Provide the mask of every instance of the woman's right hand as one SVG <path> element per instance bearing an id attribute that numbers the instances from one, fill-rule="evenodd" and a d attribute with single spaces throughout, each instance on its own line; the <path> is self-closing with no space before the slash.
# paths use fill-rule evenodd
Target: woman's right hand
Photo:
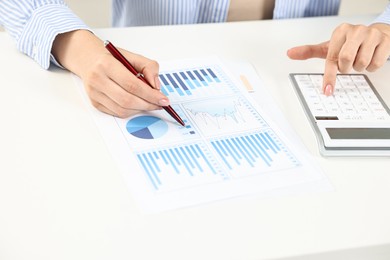
<path id="1" fill-rule="evenodd" d="M 120 49 L 121 53 L 129 60 L 136 70 L 142 73 L 153 88 L 144 83 L 130 72 L 105 49 L 103 42 L 89 31 L 80 30 L 70 32 L 58 35 L 54 42 L 52 52 L 55 57 L 60 64 L 77 75 L 83 80 L 86 91 L 93 105 L 99 110 L 105 113 L 118 117 L 125 118 L 135 114 L 141 111 L 147 111 L 159 109 L 163 106 L 169 105 L 169 99 L 159 91 L 160 87 L 160 82 L 158 76 L 159 66 L 157 62 L 136 54 Z"/>

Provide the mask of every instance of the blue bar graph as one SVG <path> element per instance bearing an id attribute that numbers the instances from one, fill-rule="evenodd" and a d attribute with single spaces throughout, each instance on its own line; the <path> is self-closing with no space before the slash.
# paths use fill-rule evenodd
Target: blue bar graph
<path id="1" fill-rule="evenodd" d="M 155 190 L 161 190 L 166 183 L 170 183 L 170 181 L 165 181 L 174 178 L 179 178 L 181 183 L 186 179 L 193 183 L 195 178 L 210 178 L 210 174 L 219 178 L 219 171 L 214 159 L 208 149 L 202 143 L 195 143 L 186 145 L 166 148 L 156 151 L 150 151 L 138 153 L 137 158 L 140 164 L 145 171 L 148 179 Z"/>
<path id="2" fill-rule="evenodd" d="M 212 82 L 211 78 L 210 77 L 206 72 L 204 69 L 200 69 L 200 70 L 203 75 L 207 80 L 208 82 Z"/>
<path id="3" fill-rule="evenodd" d="M 179 95 L 182 96 L 184 95 L 182 88 L 180 88 L 178 84 L 175 81 L 171 75 L 172 74 L 166 74 L 166 75 L 170 82 L 173 86 Z"/>
<path id="4" fill-rule="evenodd" d="M 195 77 L 191 71 L 187 71 L 186 73 L 190 76 L 191 80 L 194 82 L 197 87 L 201 87 L 202 86 L 197 78 L 195 78 Z"/>
<path id="5" fill-rule="evenodd" d="M 236 170 L 244 167 L 269 169 L 282 160 L 287 161 L 294 165 L 299 164 L 294 157 L 283 145 L 280 141 L 273 133 L 271 130 L 243 135 L 228 137 L 230 138 L 212 140 L 211 144 L 217 154 L 225 166 L 230 170 Z"/>
<path id="6" fill-rule="evenodd" d="M 160 78 L 163 84 L 168 91 L 172 93 L 173 92 L 174 92 L 173 88 L 172 87 L 169 83 L 164 76 L 165 75 L 159 75 Z"/>
<path id="7" fill-rule="evenodd" d="M 207 69 L 207 70 L 216 82 L 222 82 L 220 80 L 210 68 Z"/>
<path id="8" fill-rule="evenodd" d="M 208 86 L 208 84 L 205 80 L 201 75 L 198 70 L 195 70 L 193 71 L 198 78 L 204 86 Z"/>
<path id="9" fill-rule="evenodd" d="M 197 68 L 199 69 L 194 69 L 182 71 L 168 72 L 164 72 L 161 74 L 159 76 L 162 86 L 161 90 L 164 94 L 168 96 L 173 95 L 180 97 L 189 97 L 201 93 L 205 91 L 209 94 L 212 87 L 220 91 L 225 93 L 227 92 L 222 90 L 224 86 L 226 89 L 226 84 L 222 84 L 221 80 L 216 72 L 216 69 L 208 68 Z"/>
<path id="10" fill-rule="evenodd" d="M 188 95 L 192 95 L 191 91 L 189 90 L 187 86 L 179 76 L 177 73 L 173 73 L 174 76 L 179 83 L 182 88 L 187 94 Z"/>
<path id="11" fill-rule="evenodd" d="M 186 75 L 184 72 L 180 72 L 181 77 L 182 77 L 191 89 L 195 89 L 195 87 L 192 82 Z"/>

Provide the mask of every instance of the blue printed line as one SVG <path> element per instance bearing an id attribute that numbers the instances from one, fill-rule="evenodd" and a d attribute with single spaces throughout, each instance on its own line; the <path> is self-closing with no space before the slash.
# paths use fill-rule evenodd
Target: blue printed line
<path id="1" fill-rule="evenodd" d="M 262 132 L 261 134 L 260 132 L 260 135 L 262 139 L 263 140 L 265 140 L 263 141 L 267 143 L 267 144 L 274 153 L 276 153 L 276 151 L 274 147 L 273 147 L 269 141 Z"/>
<path id="2" fill-rule="evenodd" d="M 252 155 L 251 155 L 246 146 L 243 145 L 240 138 L 236 137 L 235 139 L 236 139 L 238 143 L 242 148 L 243 150 L 248 156 L 251 160 L 253 162 L 255 162 L 256 161 Z"/>
<path id="3" fill-rule="evenodd" d="M 270 139 L 270 141 L 279 152 L 280 150 L 279 146 L 275 143 L 274 139 L 272 138 L 271 137 L 268 133 L 269 132 L 265 132 L 265 134 L 268 139 L 269 141 Z"/>
<path id="4" fill-rule="evenodd" d="M 180 96 L 184 96 L 184 94 L 182 90 L 177 84 L 170 74 L 165 75 L 167 76 L 169 80 L 172 84 L 177 92 Z"/>
<path id="5" fill-rule="evenodd" d="M 238 159 L 242 159 L 242 158 L 233 145 L 231 144 L 229 139 L 226 139 L 226 141 L 231 148 L 238 158 Z"/>
<path id="6" fill-rule="evenodd" d="M 208 86 L 207 82 L 206 82 L 197 70 L 195 70 L 193 71 L 198 78 L 204 86 Z"/>
<path id="7" fill-rule="evenodd" d="M 195 87 L 191 80 L 188 78 L 184 72 L 181 72 L 179 73 L 184 80 L 191 89 L 195 89 Z"/>
<path id="8" fill-rule="evenodd" d="M 257 134 L 255 135 L 257 139 L 262 145 L 266 150 L 270 150 L 269 149 L 268 145 L 262 140 L 262 138 Z"/>
<path id="9" fill-rule="evenodd" d="M 193 174 L 191 170 L 188 166 L 188 165 L 185 161 L 177 148 L 175 147 L 174 149 L 180 159 L 187 170 L 192 177 L 193 175 Z"/>
<path id="10" fill-rule="evenodd" d="M 270 165 L 269 161 L 265 158 L 263 154 L 259 149 L 263 150 L 261 146 L 257 147 L 257 145 L 253 143 L 251 139 L 247 136 L 246 137 L 247 141 L 251 144 L 249 145 L 252 145 L 259 155 L 268 166 L 270 166 Z M 253 138 L 252 134 L 251 137 Z"/>
<path id="11" fill-rule="evenodd" d="M 201 87 L 201 84 L 199 82 L 195 77 L 190 71 L 186 71 L 187 73 L 190 77 L 197 87 Z"/>
<path id="12" fill-rule="evenodd" d="M 152 162 L 154 166 L 157 171 L 157 172 L 161 172 L 160 168 L 159 167 L 154 159 L 152 154 L 150 153 L 148 153 L 148 156 L 151 161 Z"/>
<path id="13" fill-rule="evenodd" d="M 168 164 L 168 162 L 166 158 L 160 149 L 159 153 L 161 157 L 164 161 L 167 166 Z"/>
<path id="14" fill-rule="evenodd" d="M 155 189 L 158 190 L 158 186 L 157 185 L 153 179 L 150 172 L 148 168 L 145 164 L 145 163 L 140 155 L 138 154 L 137 156 L 139 161 L 140 161 L 147 174 L 148 177 Z"/>
<path id="15" fill-rule="evenodd" d="M 216 82 L 221 82 L 219 79 L 215 74 L 209 67 L 207 70 L 214 79 Z"/>
<path id="16" fill-rule="evenodd" d="M 174 76 L 182 87 L 184 91 L 187 95 L 192 95 L 191 91 L 188 88 L 183 81 L 179 76 L 177 73 L 173 73 Z"/>
<path id="17" fill-rule="evenodd" d="M 195 166 L 194 165 L 188 156 L 186 152 L 183 147 L 180 147 L 180 151 L 181 151 L 185 158 L 189 163 L 192 169 L 193 168 L 194 170 Z"/>
<path id="18" fill-rule="evenodd" d="M 252 167 L 254 166 L 245 153 L 242 149 L 241 146 L 238 145 L 235 139 L 231 138 L 233 139 L 231 139 L 233 143 L 240 152 L 243 157 L 244 158 L 245 158 L 249 165 L 253 166 Z"/>
<path id="19" fill-rule="evenodd" d="M 173 92 L 175 91 L 173 89 L 163 75 L 159 75 L 160 78 L 165 87 L 169 90 L 168 91 L 172 93 Z"/>
<path id="20" fill-rule="evenodd" d="M 215 141 L 215 142 L 218 146 L 221 151 L 222 151 L 225 156 L 228 156 L 227 152 L 223 149 L 219 142 L 220 141 Z"/>
<path id="21" fill-rule="evenodd" d="M 181 165 L 180 161 L 178 160 L 175 154 L 172 149 L 169 149 L 170 152 L 173 157 L 178 165 Z"/>
<path id="22" fill-rule="evenodd" d="M 218 153 L 221 158 L 230 170 L 232 169 L 232 168 L 228 162 L 227 161 L 225 157 L 224 155 L 223 157 L 223 155 L 220 148 L 221 148 L 219 144 L 217 143 L 217 145 L 215 144 L 215 142 L 211 142 L 211 143 L 214 148 Z M 218 146 L 218 147 L 216 146 L 219 145 Z"/>
<path id="23" fill-rule="evenodd" d="M 257 139 L 256 138 L 254 135 L 251 135 L 252 140 L 256 143 L 258 148 L 260 149 L 264 156 L 265 155 L 270 163 L 271 162 L 273 161 L 269 154 L 268 153 L 263 147 L 263 145 L 259 143 L 259 140 Z"/>
<path id="24" fill-rule="evenodd" d="M 238 159 L 236 158 L 235 154 L 231 151 L 229 147 L 225 142 L 224 140 L 220 140 L 222 144 L 229 153 L 231 156 L 239 166 L 240 164 L 240 163 Z"/>
<path id="25" fill-rule="evenodd" d="M 216 173 L 215 169 L 211 166 L 210 162 L 208 161 L 204 154 L 201 150 L 198 144 L 195 145 L 195 146 L 197 149 L 199 153 L 207 164 L 208 164 L 209 168 L 212 170 L 215 175 Z"/>
<path id="26" fill-rule="evenodd" d="M 186 80 L 186 82 L 190 87 L 191 89 L 195 89 L 195 87 L 190 80 Z"/>
<path id="27" fill-rule="evenodd" d="M 208 82 L 212 82 L 211 78 L 210 77 L 206 72 L 204 69 L 199 70 L 201 71 L 204 76 L 207 80 Z"/>
<path id="28" fill-rule="evenodd" d="M 241 137 L 240 138 L 247 148 L 249 148 L 250 152 L 257 158 L 258 158 L 258 156 L 254 149 L 252 147 L 243 136 Z"/>
<path id="29" fill-rule="evenodd" d="M 187 145 L 185 148 L 190 155 L 192 159 L 200 171 L 203 172 L 203 170 L 197 159 L 195 157 L 193 153 Z"/>
<path id="30" fill-rule="evenodd" d="M 166 157 L 167 157 L 169 161 L 171 166 L 173 167 L 177 174 L 180 174 L 179 169 L 175 166 L 177 165 L 173 162 L 172 158 L 171 158 L 166 150 L 164 150 L 164 153 Z"/>
<path id="31" fill-rule="evenodd" d="M 167 96 L 170 94 L 164 89 L 166 88 L 161 88 L 162 93 Z"/>
<path id="32" fill-rule="evenodd" d="M 198 159 L 200 157 L 196 150 L 194 148 L 192 144 L 190 147 L 192 151 L 195 155 Z"/>

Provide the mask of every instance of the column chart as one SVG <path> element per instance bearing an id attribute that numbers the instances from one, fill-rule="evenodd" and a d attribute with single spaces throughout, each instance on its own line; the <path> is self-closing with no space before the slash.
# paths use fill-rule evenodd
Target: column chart
<path id="1" fill-rule="evenodd" d="M 225 174 L 221 170 L 216 160 L 211 153 L 203 143 L 191 143 L 193 144 L 180 145 L 138 153 L 137 157 L 143 169 L 144 169 L 151 184 L 156 191 L 169 191 L 208 183 L 213 182 L 220 181 L 226 178 Z"/>
<path id="2" fill-rule="evenodd" d="M 203 68 L 196 68 L 178 71 L 170 71 L 161 73 L 159 76 L 161 83 L 161 91 L 172 100 L 182 100 L 211 96 L 221 94 L 227 94 L 235 92 L 236 90 L 230 81 L 226 80 L 226 76 L 223 75 L 218 67 L 210 68 L 212 67 L 207 67 Z"/>
<path id="3" fill-rule="evenodd" d="M 299 166 L 299 162 L 292 153 L 281 141 L 272 130 L 264 130 L 266 131 L 261 131 L 221 138 L 211 140 L 212 146 L 220 159 L 229 171 L 231 176 L 238 177 L 247 176 L 253 174 L 266 173 L 272 171 L 276 171 Z"/>

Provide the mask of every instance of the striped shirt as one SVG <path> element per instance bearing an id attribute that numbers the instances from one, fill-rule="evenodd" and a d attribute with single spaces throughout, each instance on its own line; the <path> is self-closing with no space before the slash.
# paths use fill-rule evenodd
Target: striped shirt
<path id="1" fill-rule="evenodd" d="M 0 25 L 4 26 L 5 28 L 15 40 L 18 49 L 32 58 L 46 70 L 49 66 L 51 60 L 55 61 L 51 54 L 52 45 L 55 38 L 58 34 L 78 29 L 89 29 L 66 5 L 63 0 L 0 0 Z"/>
<path id="2" fill-rule="evenodd" d="M 113 0 L 112 5 L 113 14 L 112 17 L 112 24 L 116 27 L 140 26 L 147 25 L 161 25 L 184 24 L 226 22 L 230 0 Z M 274 19 L 280 19 L 318 16 L 337 15 L 341 0 L 275 0 Z"/>
<path id="3" fill-rule="evenodd" d="M 18 49 L 32 58 L 46 70 L 49 66 L 51 61 L 57 64 L 51 54 L 52 45 L 56 35 L 78 29 L 89 29 L 67 6 L 63 0 L 0 0 L 0 22 L 15 40 Z M 113 26 L 169 25 L 176 24 L 211 23 L 226 21 L 230 0 L 112 0 L 113 18 L 112 22 Z M 279 19 L 331 15 L 337 15 L 341 0 L 275 0 L 274 19 Z M 385 11 L 376 21 L 390 23 L 390 4 Z"/>
<path id="4" fill-rule="evenodd" d="M 390 3 L 389 3 L 386 8 L 381 15 L 376 18 L 373 22 L 374 23 L 381 23 L 390 24 Z"/>
<path id="5" fill-rule="evenodd" d="M 138 26 L 149 25 L 163 25 L 184 24 L 207 23 L 223 22 L 226 21 L 229 4 L 230 0 L 112 0 L 112 25 L 116 27 Z"/>

